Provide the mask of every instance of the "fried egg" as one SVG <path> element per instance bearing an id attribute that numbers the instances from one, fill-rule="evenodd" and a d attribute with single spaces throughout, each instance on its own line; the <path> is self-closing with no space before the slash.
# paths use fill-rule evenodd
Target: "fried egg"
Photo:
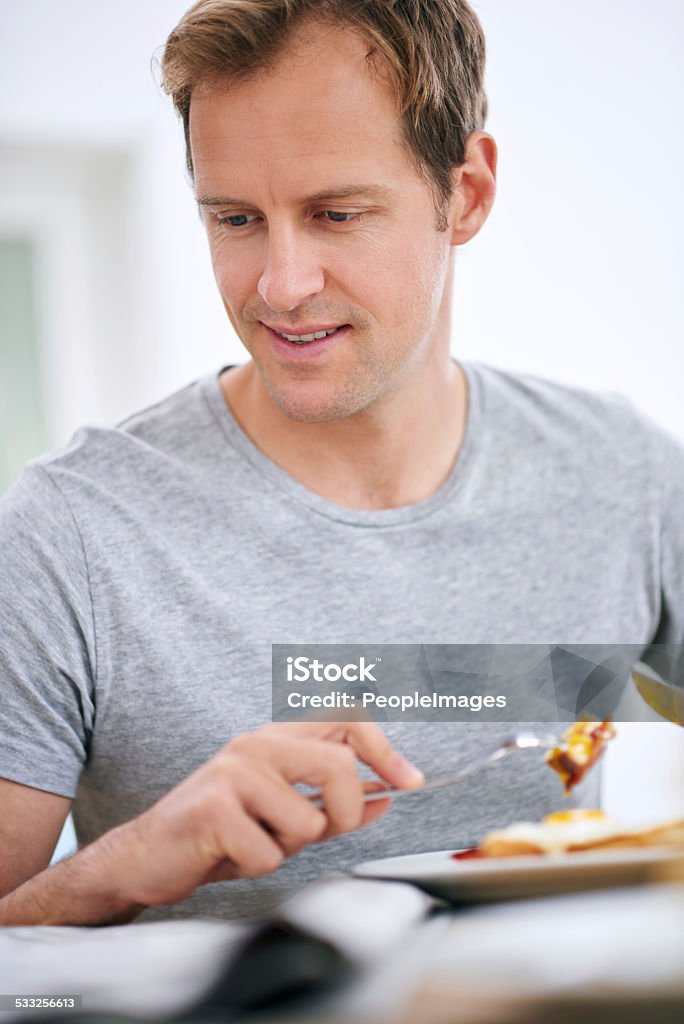
<path id="1" fill-rule="evenodd" d="M 684 820 L 670 822 L 648 828 L 624 826 L 597 809 L 577 809 L 556 812 L 549 815 L 540 822 L 521 822 L 500 830 L 490 832 L 483 839 L 479 847 L 484 856 L 493 857 L 547 854 L 557 854 L 608 847 L 636 847 L 675 843 L 684 845 Z"/>

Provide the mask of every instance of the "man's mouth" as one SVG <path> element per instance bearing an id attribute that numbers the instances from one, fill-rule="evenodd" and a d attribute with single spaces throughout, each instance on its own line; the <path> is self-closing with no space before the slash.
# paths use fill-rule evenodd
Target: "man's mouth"
<path id="1" fill-rule="evenodd" d="M 299 334 L 292 334 L 272 328 L 275 334 L 294 344 L 300 345 L 304 345 L 316 340 L 320 340 L 335 333 L 343 327 L 349 326 L 343 324 L 331 328 Z"/>

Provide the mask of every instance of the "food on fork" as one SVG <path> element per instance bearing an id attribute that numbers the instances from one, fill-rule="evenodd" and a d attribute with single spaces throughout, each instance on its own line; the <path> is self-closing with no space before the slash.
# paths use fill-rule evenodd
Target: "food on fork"
<path id="1" fill-rule="evenodd" d="M 617 735 L 611 721 L 598 722 L 594 721 L 577 721 L 562 734 L 561 743 L 546 754 L 545 760 L 559 775 L 564 784 L 566 794 L 570 793 L 575 786 L 583 780 L 587 773 L 604 753 L 606 743 Z"/>
<path id="2" fill-rule="evenodd" d="M 552 813 L 538 823 L 526 822 L 517 823 L 506 828 L 488 833 L 479 845 L 478 852 L 482 857 L 501 857 L 568 853 L 594 850 L 669 845 L 681 845 L 684 849 L 684 819 L 670 821 L 656 826 L 644 827 L 623 826 L 599 810 L 587 809 L 578 809 Z"/>
<path id="3" fill-rule="evenodd" d="M 457 861 L 485 858 L 563 854 L 593 850 L 671 845 L 684 847 L 684 818 L 648 827 L 623 826 L 600 810 L 583 808 L 557 811 L 547 816 L 540 822 L 520 822 L 499 830 L 489 832 L 475 848 L 455 852 L 452 856 Z M 570 726 L 562 735 L 560 742 L 545 755 L 545 761 L 561 776 L 567 794 L 583 779 L 605 751 L 606 743 L 616 735 L 612 722 L 580 721 Z"/>

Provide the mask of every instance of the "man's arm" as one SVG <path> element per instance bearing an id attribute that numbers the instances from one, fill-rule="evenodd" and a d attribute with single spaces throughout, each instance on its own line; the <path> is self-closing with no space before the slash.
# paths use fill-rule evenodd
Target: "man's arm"
<path id="1" fill-rule="evenodd" d="M 26 803 L 21 806 L 11 837 L 0 832 L 0 860 L 8 847 L 15 868 L 4 882 L 4 895 L 0 902 L 0 925 L 55 924 L 109 924 L 131 920 L 147 906 L 172 904 L 187 897 L 205 883 L 262 875 L 272 871 L 302 847 L 357 828 L 374 820 L 389 808 L 389 800 L 363 804 L 364 787 L 357 770 L 358 759 L 367 764 L 390 786 L 413 788 L 420 785 L 423 777 L 399 755 L 376 724 L 356 723 L 303 723 L 272 725 L 237 738 L 140 816 L 114 829 L 72 857 L 44 871 L 68 808 L 68 800 L 58 805 L 44 800 L 42 807 L 52 807 L 52 827 L 35 843 L 35 822 Z M 322 788 L 325 811 L 321 811 L 292 786 L 296 781 Z M 34 845 L 37 851 L 30 859 L 32 867 L 17 867 Z M 8 810 L 2 800 L 7 791 L 0 789 L 0 819 Z M 11 801 L 21 804 L 21 794 L 13 793 Z M 41 798 L 33 797 L 34 811 Z"/>
<path id="2" fill-rule="evenodd" d="M 88 867 L 91 857 L 81 855 L 47 868 L 72 802 L 67 798 L 0 778 L 0 898 L 0 925 L 54 923 L 71 918 L 85 924 L 114 918 L 116 909 L 107 893 L 102 891 L 102 876 L 96 875 L 88 885 L 91 872 Z"/>
<path id="3" fill-rule="evenodd" d="M 46 868 L 49 863 L 70 808 L 71 801 L 67 798 L 4 779 L 0 779 L 0 897 L 16 888 L 29 878 Z"/>
<path id="4" fill-rule="evenodd" d="M 41 817 L 35 817 L 22 835 L 16 827 L 11 837 L 5 832 L 0 832 L 0 859 L 3 863 L 0 885 L 0 926 L 44 924 L 89 924 L 124 923 L 133 919 L 143 908 L 132 905 L 108 883 L 108 868 L 105 855 L 109 839 L 114 838 L 115 830 L 103 837 L 99 844 L 94 844 L 51 867 L 46 868 L 60 832 L 48 830 L 55 840 L 46 846 L 48 829 L 36 826 Z M 51 801 L 65 801 L 62 822 L 68 813 L 69 800 L 42 792 L 43 801 L 32 800 L 36 815 L 51 814 Z M 0 779 L 0 814 L 5 814 L 4 785 L 13 785 Z M 51 850 L 46 856 L 37 857 L 38 848 Z M 26 790 L 30 787 L 17 787 Z"/>

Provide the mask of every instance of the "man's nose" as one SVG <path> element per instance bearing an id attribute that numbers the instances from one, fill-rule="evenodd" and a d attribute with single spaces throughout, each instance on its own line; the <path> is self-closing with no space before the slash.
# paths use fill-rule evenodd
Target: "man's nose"
<path id="1" fill-rule="evenodd" d="M 310 238 L 303 237 L 294 229 L 284 228 L 269 234 L 265 263 L 258 285 L 258 293 L 273 312 L 285 312 L 293 310 L 323 290 L 325 281 L 322 267 L 317 254 L 317 248 Z"/>

